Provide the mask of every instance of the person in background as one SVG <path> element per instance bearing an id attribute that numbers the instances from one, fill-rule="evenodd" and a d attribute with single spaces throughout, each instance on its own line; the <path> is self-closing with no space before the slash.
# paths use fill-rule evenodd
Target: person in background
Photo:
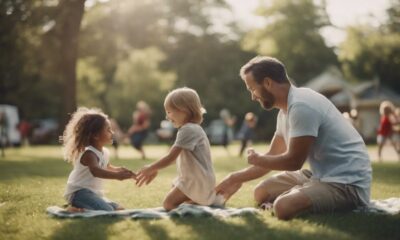
<path id="1" fill-rule="evenodd" d="M 32 125 L 25 119 L 24 119 L 20 121 L 18 125 L 18 129 L 20 133 L 21 137 L 21 141 L 22 145 L 29 145 L 29 143 L 28 139 L 30 135 L 32 129 Z"/>
<path id="2" fill-rule="evenodd" d="M 257 123 L 257 117 L 254 113 L 250 112 L 246 113 L 246 114 L 240 130 L 239 129 L 238 137 L 241 141 L 241 145 L 239 153 L 239 157 L 241 157 L 245 149 L 248 145 L 253 140 L 255 132 L 254 131 L 255 128 Z"/>
<path id="3" fill-rule="evenodd" d="M 225 109 L 225 108 L 220 111 L 220 117 L 224 124 L 223 133 L 222 145 L 228 152 L 229 154 L 229 150 L 228 147 L 232 137 L 233 133 L 233 132 L 232 128 L 236 121 L 236 117 L 231 115 L 231 114 L 228 109 Z"/>
<path id="4" fill-rule="evenodd" d="M 378 161 L 382 163 L 382 153 L 383 147 L 386 143 L 388 140 L 390 143 L 394 148 L 396 152 L 398 151 L 395 143 L 393 137 L 393 126 L 395 122 L 395 120 L 393 112 L 394 108 L 393 104 L 389 101 L 383 101 L 380 105 L 379 111 L 381 116 L 379 125 L 377 133 L 378 155 Z"/>
<path id="5" fill-rule="evenodd" d="M 146 138 L 148 134 L 148 130 L 150 127 L 150 122 L 151 110 L 148 104 L 144 101 L 139 101 L 136 106 L 136 110 L 133 112 L 132 117 L 132 121 L 133 121 L 131 126 L 128 130 L 128 135 L 130 139 L 131 144 L 134 148 L 140 152 L 141 156 L 142 159 L 146 159 L 146 155 L 144 150 L 143 147 L 143 143 Z"/>

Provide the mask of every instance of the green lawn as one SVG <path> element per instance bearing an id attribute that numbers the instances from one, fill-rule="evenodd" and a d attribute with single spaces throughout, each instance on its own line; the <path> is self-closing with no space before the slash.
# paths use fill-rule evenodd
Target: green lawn
<path id="1" fill-rule="evenodd" d="M 192 218 L 161 220 L 132 220 L 124 218 L 68 219 L 57 219 L 48 216 L 45 211 L 47 206 L 65 204 L 62 195 L 71 166 L 61 160 L 61 149 L 57 147 L 28 147 L 30 148 L 7 149 L 5 158 L 0 158 L 0 239 L 138 239 L 293 239 L 400 239 L 400 216 L 371 215 L 350 213 L 340 213 L 329 215 L 306 215 L 287 222 L 277 220 L 268 213 L 225 219 L 204 218 L 196 219 Z M 160 173 L 157 179 L 147 187 L 137 188 L 132 181 L 107 181 L 105 188 L 107 197 L 120 203 L 127 208 L 144 208 L 161 206 L 161 202 L 175 176 L 175 166 L 171 166 Z M 383 163 L 373 165 L 374 178 L 372 188 L 372 198 L 377 199 L 400 197 L 400 163 Z M 230 149 L 232 157 L 221 147 L 213 147 L 212 151 L 217 180 L 221 180 L 228 173 L 246 166 L 246 160 L 236 157 L 238 145 L 231 145 Z M 151 160 L 143 161 L 136 152 L 128 146 L 123 146 L 120 152 L 120 160 L 112 159 L 112 164 L 121 165 L 136 170 L 148 162 L 156 159 L 168 150 L 168 146 L 148 146 L 146 149 Z M 246 184 L 228 203 L 228 207 L 239 207 L 254 206 L 251 192 L 257 181 Z M 257 145 L 255 149 L 262 150 L 265 146 Z"/>

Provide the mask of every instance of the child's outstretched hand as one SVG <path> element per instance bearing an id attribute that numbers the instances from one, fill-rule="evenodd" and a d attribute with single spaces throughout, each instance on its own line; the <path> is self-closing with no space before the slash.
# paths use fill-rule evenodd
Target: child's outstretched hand
<path id="1" fill-rule="evenodd" d="M 144 184 L 149 184 L 157 175 L 157 170 L 153 170 L 150 166 L 144 166 L 138 173 L 136 177 L 136 185 L 140 187 Z"/>
<path id="2" fill-rule="evenodd" d="M 137 174 L 130 170 L 124 167 L 119 167 L 118 171 L 121 172 L 122 171 L 123 172 L 127 171 L 131 172 L 131 177 L 129 178 L 132 178 L 136 180 L 136 178 Z"/>
<path id="3" fill-rule="evenodd" d="M 125 168 L 121 168 L 118 172 L 118 178 L 119 180 L 123 180 L 131 178 L 136 178 L 136 174 L 134 173 L 130 170 Z"/>

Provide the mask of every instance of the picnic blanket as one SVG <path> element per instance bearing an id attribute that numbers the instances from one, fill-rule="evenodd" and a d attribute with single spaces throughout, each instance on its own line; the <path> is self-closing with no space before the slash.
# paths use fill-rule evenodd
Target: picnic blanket
<path id="1" fill-rule="evenodd" d="M 371 200 L 369 205 L 357 208 L 353 211 L 356 212 L 371 213 L 384 214 L 395 215 L 400 213 L 400 198 L 387 198 L 389 199 L 375 200 Z"/>
<path id="2" fill-rule="evenodd" d="M 243 215 L 248 214 L 257 214 L 260 212 L 258 209 L 250 207 L 244 208 L 215 208 L 206 206 L 202 206 L 190 204 L 182 204 L 177 208 L 168 212 L 167 212 L 161 207 L 156 208 L 136 209 L 129 209 L 117 211 L 88 210 L 86 210 L 83 212 L 71 212 L 67 211 L 63 208 L 56 206 L 52 206 L 47 208 L 46 210 L 49 215 L 60 218 L 89 218 L 102 216 L 121 217 L 126 217 L 134 219 L 160 219 L 174 217 L 211 217 L 224 218 Z"/>

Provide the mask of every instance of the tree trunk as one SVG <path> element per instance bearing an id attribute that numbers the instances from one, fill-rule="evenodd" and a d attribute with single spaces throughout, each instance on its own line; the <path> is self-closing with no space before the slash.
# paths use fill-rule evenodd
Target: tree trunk
<path id="1" fill-rule="evenodd" d="M 59 7 L 59 14 L 56 21 L 59 46 L 58 68 L 63 88 L 59 94 L 63 94 L 63 109 L 61 119 L 61 124 L 60 129 L 63 129 L 69 119 L 69 115 L 75 111 L 77 107 L 76 96 L 76 65 L 78 57 L 78 48 L 80 27 L 84 12 L 84 8 L 85 0 L 60 0 Z"/>

